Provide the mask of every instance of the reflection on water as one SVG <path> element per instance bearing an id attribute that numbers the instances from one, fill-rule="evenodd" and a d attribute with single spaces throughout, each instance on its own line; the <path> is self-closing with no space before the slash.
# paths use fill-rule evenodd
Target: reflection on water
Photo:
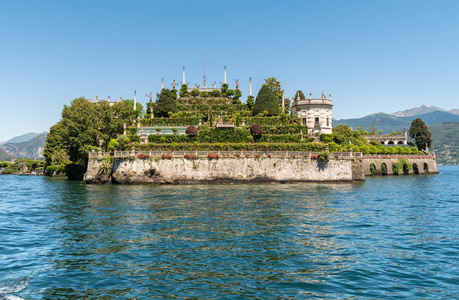
<path id="1" fill-rule="evenodd" d="M 5 201 L 1 203 L 0 228 L 4 228 L 8 218 L 16 222 L 0 232 L 7 242 L 2 246 L 0 269 L 31 277 L 30 286 L 19 294 L 30 298 L 167 298 L 171 297 L 256 298 L 296 297 L 315 298 L 432 298 L 458 296 L 457 228 L 459 193 L 450 183 L 457 182 L 459 169 L 445 169 L 438 176 L 409 176 L 370 178 L 366 183 L 333 184 L 164 186 L 95 186 L 43 178 L 26 178 L 31 190 L 18 192 L 17 177 L 0 178 L 0 182 L 9 186 L 0 193 Z"/>

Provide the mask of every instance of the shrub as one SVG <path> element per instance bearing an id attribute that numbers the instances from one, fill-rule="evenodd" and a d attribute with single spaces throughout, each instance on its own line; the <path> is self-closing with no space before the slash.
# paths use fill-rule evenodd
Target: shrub
<path id="1" fill-rule="evenodd" d="M 333 135 L 331 134 L 321 134 L 320 139 L 322 141 L 326 143 L 332 142 L 333 140 Z"/>
<path id="2" fill-rule="evenodd" d="M 221 97 L 221 93 L 220 90 L 213 90 L 211 93 L 212 97 Z"/>
<path id="3" fill-rule="evenodd" d="M 325 151 L 321 151 L 318 156 L 318 160 L 322 162 L 328 162 L 329 160 L 329 152 Z"/>
<path id="4" fill-rule="evenodd" d="M 188 126 L 185 132 L 188 135 L 197 135 L 198 133 L 198 129 L 194 126 Z"/>
<path id="5" fill-rule="evenodd" d="M 254 124 L 250 126 L 250 132 L 252 136 L 262 135 L 263 133 L 263 128 L 258 124 Z"/>
<path id="6" fill-rule="evenodd" d="M 199 96 L 200 93 L 198 89 L 193 89 L 191 92 L 191 96 L 195 97 Z"/>

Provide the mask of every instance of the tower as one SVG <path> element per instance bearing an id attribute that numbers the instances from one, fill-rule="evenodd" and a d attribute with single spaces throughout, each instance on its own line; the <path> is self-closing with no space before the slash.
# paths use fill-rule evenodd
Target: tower
<path id="1" fill-rule="evenodd" d="M 226 66 L 224 66 L 224 84 L 226 84 Z"/>
<path id="2" fill-rule="evenodd" d="M 136 110 L 136 91 L 134 91 L 134 110 Z"/>
<path id="3" fill-rule="evenodd" d="M 250 78 L 249 81 L 250 79 L 249 84 L 249 96 L 252 96 L 252 91 L 251 80 L 251 76 Z"/>

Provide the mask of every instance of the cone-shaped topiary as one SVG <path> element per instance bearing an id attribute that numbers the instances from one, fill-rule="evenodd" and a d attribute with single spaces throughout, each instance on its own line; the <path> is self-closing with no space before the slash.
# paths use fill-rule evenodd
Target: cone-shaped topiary
<path id="1" fill-rule="evenodd" d="M 265 111 L 267 111 L 269 116 L 275 116 L 279 114 L 279 109 L 276 95 L 265 85 L 262 85 L 262 86 L 257 95 L 255 103 L 253 107 L 253 114 L 254 116 Z"/>

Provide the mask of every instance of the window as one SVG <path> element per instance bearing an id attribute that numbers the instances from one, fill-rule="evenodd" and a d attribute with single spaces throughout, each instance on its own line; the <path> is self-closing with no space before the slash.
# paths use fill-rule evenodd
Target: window
<path id="1" fill-rule="evenodd" d="M 302 121 L 302 125 L 307 125 L 307 123 L 306 118 L 303 118 Z"/>

